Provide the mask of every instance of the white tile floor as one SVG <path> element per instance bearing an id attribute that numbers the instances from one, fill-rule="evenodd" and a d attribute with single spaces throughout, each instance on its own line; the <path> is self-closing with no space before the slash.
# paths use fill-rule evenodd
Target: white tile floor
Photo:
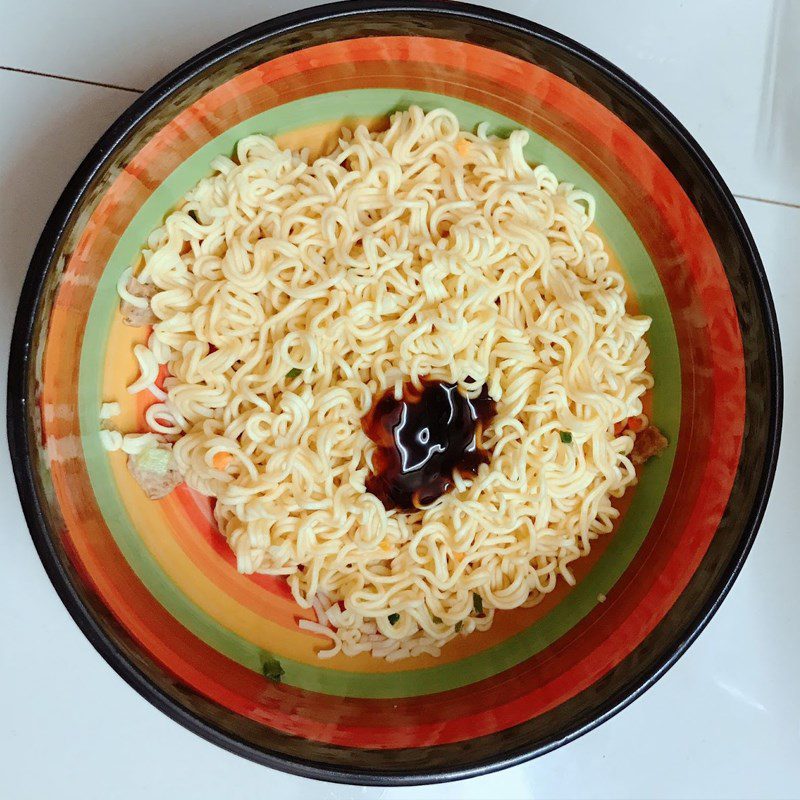
<path id="1" fill-rule="evenodd" d="M 580 740 L 530 764 L 492 776 L 446 786 L 383 790 L 315 784 L 258 767 L 207 744 L 158 713 L 118 678 L 79 633 L 49 585 L 28 536 L 13 486 L 7 452 L 0 449 L 0 470 L 6 489 L 0 495 L 4 550 L 0 565 L 0 605 L 4 610 L 0 670 L 0 798 L 194 798 L 244 797 L 397 798 L 776 798 L 800 796 L 800 688 L 796 666 L 800 658 L 800 603 L 796 589 L 800 547 L 792 501 L 800 475 L 800 431 L 790 423 L 785 429 L 780 468 L 764 525 L 743 573 L 721 611 L 690 651 L 658 685 L 616 718 Z M 488 4 L 526 16 L 575 37 L 624 68 L 669 106 L 707 150 L 732 188 L 740 200 L 762 254 L 777 302 L 784 347 L 787 410 L 800 398 L 800 269 L 800 107 L 792 99 L 800 88 L 800 0 L 618 0 L 612 4 L 588 0 L 494 0 Z M 199 4 L 194 0 L 38 0 L 5 7 L 0 32 L 0 66 L 142 89 L 201 48 L 260 19 L 308 5 L 304 2 L 239 0 Z M 36 238 L 61 189 L 97 137 L 135 97 L 135 92 L 0 69 L 0 279 L 0 334 L 8 341 L 17 297 Z"/>

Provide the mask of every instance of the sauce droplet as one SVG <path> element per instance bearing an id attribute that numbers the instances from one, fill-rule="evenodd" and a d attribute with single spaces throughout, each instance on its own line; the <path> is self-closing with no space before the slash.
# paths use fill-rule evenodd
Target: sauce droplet
<path id="1" fill-rule="evenodd" d="M 496 404 L 488 395 L 488 389 L 485 384 L 477 397 L 470 399 L 462 395 L 455 384 L 438 381 L 424 381 L 420 391 L 410 383 L 404 383 L 402 398 L 398 401 L 391 390 L 376 399 L 362 422 L 363 430 L 378 446 L 373 461 L 375 471 L 366 481 L 366 490 L 379 498 L 387 509 L 395 508 L 409 510 L 427 506 L 451 488 L 454 483 L 453 475 L 456 471 L 465 476 L 476 475 L 481 464 L 489 462 L 489 455 L 479 447 L 481 432 L 496 413 Z"/>

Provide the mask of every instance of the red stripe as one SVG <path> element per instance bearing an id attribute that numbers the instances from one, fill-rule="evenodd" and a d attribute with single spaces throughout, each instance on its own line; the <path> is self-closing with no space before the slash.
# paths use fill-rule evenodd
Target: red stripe
<path id="1" fill-rule="evenodd" d="M 499 676 L 461 690 L 419 699 L 372 701 L 333 698 L 274 685 L 216 653 L 186 631 L 154 601 L 130 571 L 105 528 L 70 529 L 106 603 L 146 649 L 175 676 L 234 711 L 284 731 L 332 743 L 369 747 L 417 746 L 463 740 L 502 729 L 544 713 L 591 685 L 627 656 L 660 621 L 693 575 L 713 536 L 728 497 L 738 462 L 744 419 L 744 365 L 736 312 L 722 266 L 703 223 L 678 183 L 650 149 L 611 112 L 573 86 L 539 68 L 505 55 L 462 43 L 416 38 L 375 38 L 321 46 L 270 61 L 210 93 L 157 135 L 127 169 L 147 182 L 149 159 L 174 157 L 173 141 L 187 137 L 196 147 L 205 142 L 192 130 L 239 96 L 239 87 L 269 84 L 296 73 L 299 69 L 383 58 L 444 64 L 468 74 L 473 68 L 530 96 L 532 104 L 554 109 L 569 122 L 571 136 L 561 144 L 597 176 L 615 170 L 611 194 L 633 222 L 654 259 L 670 303 L 680 342 L 687 399 L 702 397 L 708 383 L 710 414 L 686 405 L 677 459 L 666 501 L 642 551 L 610 597 L 569 634 L 535 658 Z M 52 465 L 62 507 L 69 507 L 63 495 L 86 483 L 86 476 Z M 614 154 L 603 166 L 597 157 L 606 151 Z M 212 535 L 206 520 L 199 530 Z"/>

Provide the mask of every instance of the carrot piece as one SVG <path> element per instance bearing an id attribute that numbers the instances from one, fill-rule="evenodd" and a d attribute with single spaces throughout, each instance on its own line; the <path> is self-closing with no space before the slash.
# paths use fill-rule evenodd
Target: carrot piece
<path id="1" fill-rule="evenodd" d="M 628 422 L 627 418 L 615 424 L 614 429 L 614 436 L 618 436 L 622 434 L 626 428 Z"/>
<path id="2" fill-rule="evenodd" d="M 628 420 L 628 430 L 635 433 L 641 430 L 643 426 L 643 421 L 641 417 L 633 417 Z"/>
<path id="3" fill-rule="evenodd" d="M 223 471 L 228 467 L 233 459 L 233 457 L 229 452 L 219 451 L 212 457 L 212 465 L 216 470 Z"/>
<path id="4" fill-rule="evenodd" d="M 468 153 L 470 148 L 470 144 L 468 140 L 461 138 L 456 141 L 456 148 L 458 152 L 462 157 L 466 157 Z"/>

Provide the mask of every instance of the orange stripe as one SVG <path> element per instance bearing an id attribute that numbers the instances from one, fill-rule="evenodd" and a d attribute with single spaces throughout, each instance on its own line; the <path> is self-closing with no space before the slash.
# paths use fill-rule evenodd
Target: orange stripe
<path id="1" fill-rule="evenodd" d="M 259 586 L 237 571 L 234 556 L 223 536 L 196 512 L 187 516 L 187 505 L 178 495 L 190 492 L 183 486 L 162 502 L 161 510 L 183 552 L 202 573 L 232 600 L 254 613 L 265 617 L 275 624 L 292 631 L 297 631 L 297 618 L 316 619 L 314 612 L 300 608 L 290 596 L 284 580 L 280 592 L 274 592 Z M 227 552 L 226 556 L 221 558 L 219 552 L 210 546 L 208 533 L 219 540 Z M 278 580 L 272 579 L 269 583 L 278 584 Z"/>

